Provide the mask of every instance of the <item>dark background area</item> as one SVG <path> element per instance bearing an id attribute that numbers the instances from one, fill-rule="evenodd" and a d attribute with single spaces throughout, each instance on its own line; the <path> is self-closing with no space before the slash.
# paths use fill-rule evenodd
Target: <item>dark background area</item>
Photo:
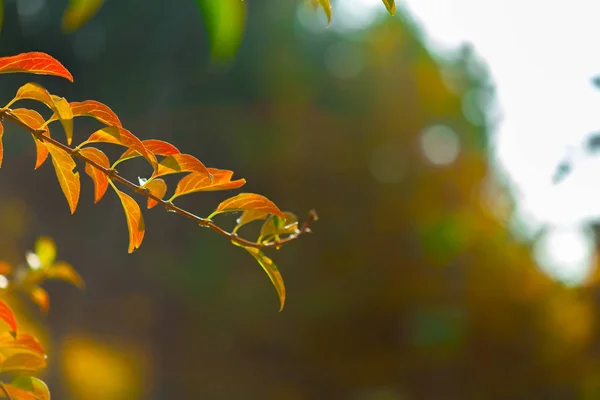
<path id="1" fill-rule="evenodd" d="M 34 173 L 34 148 L 27 134 L 6 123 L 4 164 L 0 174 L 0 257 L 17 264 L 40 234 L 53 237 L 61 258 L 73 264 L 88 283 L 84 293 L 58 281 L 46 284 L 53 305 L 47 318 L 28 302 L 22 302 L 23 319 L 49 343 L 50 365 L 44 377 L 57 399 L 344 399 L 377 400 L 436 399 L 592 399 L 600 397 L 600 343 L 597 339 L 598 297 L 595 277 L 580 288 L 567 288 L 542 275 L 532 260 L 529 243 L 516 240 L 506 227 L 513 209 L 510 195 L 490 165 L 485 103 L 472 100 L 493 94 L 493 86 L 473 52 L 466 46 L 445 62 L 435 61 L 424 48 L 416 26 L 402 16 L 384 16 L 368 29 L 341 34 L 332 30 L 316 34 L 305 30 L 296 17 L 297 1 L 249 1 L 246 32 L 235 61 L 227 68 L 212 67 L 202 18 L 194 1 L 127 1 L 108 1 L 92 20 L 73 34 L 62 34 L 59 22 L 67 1 L 46 2 L 34 16 L 20 17 L 15 0 L 7 2 L 0 44 L 0 56 L 42 50 L 59 59 L 75 76 L 75 84 L 50 77 L 3 75 L 0 80 L 0 104 L 8 103 L 20 85 L 33 80 L 71 101 L 94 99 L 108 104 L 137 137 L 166 140 L 212 167 L 231 169 L 249 181 L 243 191 L 261 193 L 302 218 L 314 207 L 320 216 L 312 234 L 269 254 L 282 271 L 288 290 L 288 301 L 282 314 L 268 278 L 251 257 L 219 236 L 158 208 L 145 212 L 147 232 L 140 250 L 127 255 L 127 226 L 117 197 L 112 192 L 94 206 L 92 184 L 81 168 L 82 194 L 78 211 L 71 217 L 49 161 Z M 448 127 L 461 143 L 457 158 L 447 165 L 435 165 L 422 151 L 423 131 Z M 178 204 L 200 215 L 208 215 L 231 191 L 183 197 Z M 92 121 L 75 121 L 75 141 L 82 141 L 97 127 Z M 125 175 L 131 179 L 151 173 L 141 163 L 123 164 Z M 235 225 L 235 215 L 217 217 L 224 226 Z M 362 66 L 354 77 L 349 68 L 357 62 Z M 54 125 L 53 136 L 61 137 L 61 127 Z M 105 149 L 114 157 L 121 151 Z"/>

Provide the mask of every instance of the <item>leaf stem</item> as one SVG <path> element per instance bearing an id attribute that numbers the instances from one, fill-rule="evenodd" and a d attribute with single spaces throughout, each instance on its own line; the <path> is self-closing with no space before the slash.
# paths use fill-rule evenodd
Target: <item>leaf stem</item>
<path id="1" fill-rule="evenodd" d="M 141 186 L 139 186 L 119 175 L 118 171 L 113 168 L 106 168 L 83 155 L 78 150 L 79 146 L 74 149 L 48 136 L 44 135 L 46 131 L 42 129 L 38 130 L 31 127 L 14 115 L 9 108 L 0 109 L 0 119 L 4 117 L 19 126 L 33 134 L 36 139 L 54 146 L 81 160 L 85 163 L 97 169 L 106 175 L 111 182 L 117 182 L 127 187 L 133 191 L 157 202 L 168 211 L 173 212 L 193 221 L 203 227 L 207 227 L 231 241 L 246 247 L 261 248 L 268 248 L 273 247 L 278 249 L 284 244 L 294 240 L 303 234 L 310 232 L 310 227 L 313 222 L 317 220 L 317 214 L 313 211 L 309 212 L 308 218 L 297 232 L 283 239 L 264 243 L 256 242 L 239 237 L 235 232 L 229 232 L 215 224 L 210 218 L 202 218 L 174 205 L 172 202 L 164 200 L 156 196 Z"/>

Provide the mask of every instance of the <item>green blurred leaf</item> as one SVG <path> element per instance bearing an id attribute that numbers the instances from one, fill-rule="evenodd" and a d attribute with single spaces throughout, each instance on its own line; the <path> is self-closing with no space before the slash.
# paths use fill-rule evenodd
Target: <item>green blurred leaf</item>
<path id="1" fill-rule="evenodd" d="M 222 64 L 228 64 L 233 60 L 241 44 L 245 28 L 246 16 L 246 4 L 241 0 L 196 0 L 203 16 L 210 44 L 211 52 L 211 59 L 213 63 Z"/>
<path id="2" fill-rule="evenodd" d="M 395 0 L 383 0 L 383 2 L 385 5 L 388 11 L 391 15 L 394 15 L 396 13 L 396 9 Z"/>
<path id="3" fill-rule="evenodd" d="M 69 4 L 63 15 L 62 24 L 62 29 L 67 32 L 72 32 L 78 29 L 93 17 L 102 5 L 105 0 L 69 0 Z"/>
<path id="4" fill-rule="evenodd" d="M 53 265 L 56 258 L 56 247 L 54 242 L 51 238 L 47 237 L 41 237 L 37 239 L 34 247 L 34 251 L 38 258 L 42 267 L 47 267 Z"/>

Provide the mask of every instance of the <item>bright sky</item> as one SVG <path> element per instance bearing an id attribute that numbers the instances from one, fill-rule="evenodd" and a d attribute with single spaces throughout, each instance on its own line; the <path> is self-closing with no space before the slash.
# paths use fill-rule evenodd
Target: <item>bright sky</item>
<path id="1" fill-rule="evenodd" d="M 514 185 L 521 217 L 530 228 L 551 227 L 536 245 L 535 255 L 543 270 L 559 279 L 575 284 L 584 280 L 591 266 L 594 244 L 590 230 L 585 228 L 584 222 L 600 218 L 600 155 L 586 158 L 582 151 L 585 137 L 595 131 L 600 131 L 600 91 L 592 85 L 592 78 L 600 74 L 600 2 L 596 0 L 549 1 L 543 0 L 397 0 L 421 26 L 431 50 L 440 58 L 467 41 L 486 63 L 496 87 L 502 118 L 497 127 L 494 155 Z M 346 29 L 352 24 L 365 26 L 386 10 L 380 0 L 340 0 L 335 3 L 333 29 Z M 553 185 L 552 180 L 556 167 L 567 156 L 575 158 L 574 170 L 562 184 Z"/>

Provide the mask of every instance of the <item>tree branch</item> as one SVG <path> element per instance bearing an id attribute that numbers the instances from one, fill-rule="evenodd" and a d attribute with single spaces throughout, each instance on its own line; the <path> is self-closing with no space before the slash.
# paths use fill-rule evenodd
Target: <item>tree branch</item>
<path id="1" fill-rule="evenodd" d="M 247 247 L 262 248 L 267 248 L 274 247 L 278 249 L 284 244 L 294 240 L 305 233 L 310 232 L 310 227 L 317 218 L 316 212 L 312 209 L 309 213 L 308 218 L 297 232 L 283 239 L 264 243 L 250 241 L 240 237 L 237 234 L 226 231 L 217 225 L 211 220 L 200 217 L 176 206 L 172 203 L 164 200 L 154 195 L 144 187 L 135 184 L 120 175 L 116 169 L 107 168 L 84 156 L 79 151 L 68 146 L 48 136 L 44 135 L 45 130 L 34 129 L 22 121 L 12 113 L 10 109 L 0 109 L 0 121 L 4 117 L 34 135 L 36 139 L 47 143 L 60 149 L 90 165 L 105 174 L 111 181 L 120 183 L 133 191 L 156 201 L 168 211 L 176 213 L 195 222 L 200 226 L 209 228 L 231 241 Z"/>

